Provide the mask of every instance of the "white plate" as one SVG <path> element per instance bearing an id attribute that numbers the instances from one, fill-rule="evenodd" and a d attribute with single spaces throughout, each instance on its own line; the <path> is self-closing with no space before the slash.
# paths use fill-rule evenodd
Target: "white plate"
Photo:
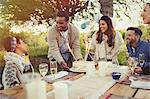
<path id="1" fill-rule="evenodd" d="M 76 72 L 86 72 L 86 67 L 90 65 L 90 66 L 93 65 L 94 67 L 95 63 L 92 61 L 75 61 L 77 62 L 73 62 L 73 67 L 69 69 L 71 70 L 69 71 Z"/>
<path id="2" fill-rule="evenodd" d="M 69 69 L 71 70 L 69 71 L 76 72 L 80 72 L 81 73 L 86 72 L 86 67 L 79 68 L 73 67 Z"/>

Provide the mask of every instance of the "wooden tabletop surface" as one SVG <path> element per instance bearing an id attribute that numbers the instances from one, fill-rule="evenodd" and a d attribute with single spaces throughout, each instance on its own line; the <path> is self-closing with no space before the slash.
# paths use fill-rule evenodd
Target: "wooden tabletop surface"
<path id="1" fill-rule="evenodd" d="M 106 92 L 105 93 L 104 95 L 99 98 L 100 99 L 106 99 L 104 98 L 110 94 L 113 94 L 118 96 L 131 97 L 141 99 L 150 99 L 150 90 L 139 89 L 133 88 L 132 89 L 129 85 L 119 84 L 117 83 Z M 22 86 L 18 86 L 16 87 L 11 88 L 4 90 L 0 90 L 0 94 L 3 94 L 1 93 L 11 96 L 16 98 L 14 99 L 25 99 L 23 98 L 24 96 L 24 90 Z M 85 74 L 74 74 L 67 76 L 62 79 L 69 79 L 74 80 L 79 78 L 83 76 Z M 53 89 L 52 84 L 47 84 L 47 91 L 49 91 Z"/>

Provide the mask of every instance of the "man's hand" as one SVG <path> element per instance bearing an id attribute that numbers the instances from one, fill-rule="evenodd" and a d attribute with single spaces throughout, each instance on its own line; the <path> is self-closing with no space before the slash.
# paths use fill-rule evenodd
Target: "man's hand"
<path id="1" fill-rule="evenodd" d="M 135 67 L 134 72 L 137 73 L 142 73 L 142 68 L 140 67 Z"/>
<path id="2" fill-rule="evenodd" d="M 65 62 L 63 60 L 60 64 L 65 70 L 69 70 L 69 68 Z"/>

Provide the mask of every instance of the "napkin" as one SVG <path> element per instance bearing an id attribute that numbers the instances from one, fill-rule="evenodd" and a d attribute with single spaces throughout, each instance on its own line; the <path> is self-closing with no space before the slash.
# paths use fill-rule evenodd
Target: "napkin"
<path id="1" fill-rule="evenodd" d="M 49 75 L 44 78 L 44 80 L 46 80 L 48 82 L 52 82 L 52 81 L 60 78 L 65 76 L 69 74 L 67 71 L 61 71 L 53 75 Z"/>
<path id="2" fill-rule="evenodd" d="M 150 89 L 150 80 L 146 79 L 141 79 L 137 77 L 132 77 L 132 75 L 129 79 L 131 82 L 130 87 L 138 88 L 149 89 Z"/>
<path id="3" fill-rule="evenodd" d="M 138 88 L 149 89 L 150 89 L 150 82 L 146 81 L 140 81 L 142 80 L 137 81 L 133 81 L 135 80 L 131 81 L 131 83 L 130 87 Z"/>

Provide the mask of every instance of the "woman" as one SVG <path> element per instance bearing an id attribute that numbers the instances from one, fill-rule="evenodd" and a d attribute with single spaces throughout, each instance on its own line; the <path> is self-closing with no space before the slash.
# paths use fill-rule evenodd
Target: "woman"
<path id="1" fill-rule="evenodd" d="M 16 37 L 8 37 L 4 39 L 3 44 L 4 47 L 7 52 L 5 53 L 4 58 L 6 63 L 5 64 L 5 65 L 2 77 L 2 83 L 4 87 L 4 89 L 18 85 L 21 83 L 21 76 L 26 69 L 25 68 L 27 64 L 26 63 L 24 57 L 27 52 L 27 49 L 25 44 L 20 38 Z"/>
<path id="2" fill-rule="evenodd" d="M 99 22 L 99 29 L 94 35 L 93 33 L 92 42 L 92 48 L 96 49 L 95 50 L 95 59 L 94 59 L 96 63 L 100 60 L 104 60 L 111 61 L 114 63 L 118 64 L 117 57 L 118 52 L 120 47 L 123 42 L 123 40 L 120 34 L 116 32 L 115 31 L 113 27 L 113 25 L 111 19 L 107 16 L 102 16 Z"/>
<path id="3" fill-rule="evenodd" d="M 143 19 L 144 24 L 150 24 L 150 3 L 146 3 L 144 7 L 144 9 L 142 13 L 141 14 L 141 15 Z"/>

